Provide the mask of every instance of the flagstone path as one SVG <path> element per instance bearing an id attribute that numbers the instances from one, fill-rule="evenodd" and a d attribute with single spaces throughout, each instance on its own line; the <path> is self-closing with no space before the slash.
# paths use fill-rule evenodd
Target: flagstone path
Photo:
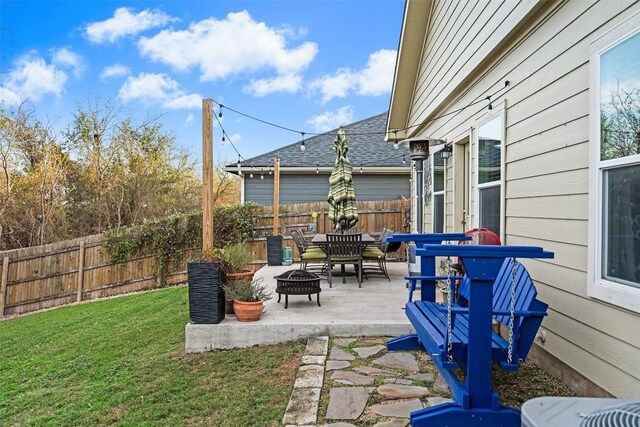
<path id="1" fill-rule="evenodd" d="M 339 338 L 318 337 L 309 339 L 297 376 L 291 398 L 283 419 L 283 425 L 290 427 L 309 427 L 313 426 L 342 427 L 372 426 L 377 427 L 406 427 L 409 423 L 409 413 L 418 409 L 451 401 L 449 390 L 426 353 L 414 352 L 386 352 L 386 338 L 371 337 L 361 338 Z"/>

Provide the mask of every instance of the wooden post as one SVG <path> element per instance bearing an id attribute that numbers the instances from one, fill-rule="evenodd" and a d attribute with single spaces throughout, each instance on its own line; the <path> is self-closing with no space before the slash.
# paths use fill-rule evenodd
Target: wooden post
<path id="1" fill-rule="evenodd" d="M 0 287 L 0 317 L 4 316 L 4 311 L 6 299 L 6 290 L 8 281 L 9 265 L 9 257 L 5 256 L 3 260 L 2 274 L 1 278 Z"/>
<path id="2" fill-rule="evenodd" d="M 78 271 L 77 282 L 77 302 L 82 301 L 83 288 L 84 280 L 84 274 L 85 252 L 85 242 L 80 242 L 79 251 Z"/>
<path id="3" fill-rule="evenodd" d="M 213 231 L 213 156 L 213 109 L 212 100 L 208 99 L 203 99 L 202 104 L 202 166 L 203 170 L 202 177 L 203 181 L 202 186 L 202 248 L 203 252 L 210 252 L 213 248 L 213 240 L 214 236 Z"/>
<path id="4" fill-rule="evenodd" d="M 276 157 L 274 164 L 274 180 L 273 203 L 273 235 L 275 236 L 279 235 L 279 211 L 280 197 L 279 193 L 280 177 L 280 159 Z"/>

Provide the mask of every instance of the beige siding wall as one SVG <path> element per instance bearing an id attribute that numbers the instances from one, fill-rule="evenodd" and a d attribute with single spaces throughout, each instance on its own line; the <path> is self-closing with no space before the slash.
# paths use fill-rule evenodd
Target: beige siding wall
<path id="1" fill-rule="evenodd" d="M 555 252 L 555 259 L 546 261 L 528 260 L 526 264 L 537 283 L 541 299 L 550 304 L 550 314 L 543 324 L 547 339 L 542 347 L 612 394 L 621 397 L 640 396 L 640 315 L 587 297 L 587 229 L 589 176 L 588 166 L 589 86 L 589 45 L 593 40 L 640 8 L 640 2 L 611 0 L 593 1 L 571 0 L 566 2 L 548 3 L 532 12 L 533 2 L 459 2 L 435 1 L 408 122 L 409 126 L 468 105 L 503 87 L 504 81 L 509 80 L 511 85 L 493 99 L 493 106 L 503 105 L 506 110 L 505 244 L 539 245 Z M 487 113 L 487 103 L 480 103 L 454 114 L 431 121 L 418 133 L 455 142 L 468 136 Z M 449 232 L 460 226 L 453 223 L 453 210 L 461 208 L 453 203 L 453 160 L 448 160 L 446 222 Z M 526 22 L 506 43 L 502 38 L 528 13 Z M 501 44 L 498 55 L 487 57 L 494 47 Z M 475 203 L 471 188 L 471 213 Z M 475 147 L 471 146 L 472 165 Z M 471 170 L 471 183 L 476 178 Z"/>

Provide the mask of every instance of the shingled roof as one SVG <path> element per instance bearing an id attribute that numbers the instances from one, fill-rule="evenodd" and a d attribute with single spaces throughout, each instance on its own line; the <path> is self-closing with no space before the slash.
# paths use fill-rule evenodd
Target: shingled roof
<path id="1" fill-rule="evenodd" d="M 396 150 L 393 143 L 384 141 L 386 126 L 387 112 L 347 125 L 343 126 L 348 139 L 349 149 L 348 157 L 354 167 L 406 167 L 410 164 L 408 147 L 401 146 Z M 246 160 L 242 162 L 242 167 L 270 167 L 274 158 L 280 157 L 280 167 L 333 167 L 335 159 L 333 144 L 339 129 L 335 129 L 325 133 L 305 139 L 305 151 L 300 150 L 301 140 L 286 146 Z M 236 167 L 235 163 L 226 166 L 230 169 Z M 406 158 L 406 164 L 403 164 L 403 154 Z"/>

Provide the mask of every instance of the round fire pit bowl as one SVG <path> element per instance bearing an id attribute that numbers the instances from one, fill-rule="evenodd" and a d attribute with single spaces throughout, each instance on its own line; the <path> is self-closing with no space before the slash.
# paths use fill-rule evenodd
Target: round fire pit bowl
<path id="1" fill-rule="evenodd" d="M 288 295 L 308 295 L 310 302 L 311 300 L 311 294 L 317 294 L 317 303 L 320 307 L 319 295 L 321 291 L 320 282 L 320 277 L 314 274 L 304 270 L 290 270 L 274 277 L 277 281 L 276 293 L 278 293 L 278 302 L 279 304 L 283 293 L 285 296 L 285 309 L 288 309 Z"/>

